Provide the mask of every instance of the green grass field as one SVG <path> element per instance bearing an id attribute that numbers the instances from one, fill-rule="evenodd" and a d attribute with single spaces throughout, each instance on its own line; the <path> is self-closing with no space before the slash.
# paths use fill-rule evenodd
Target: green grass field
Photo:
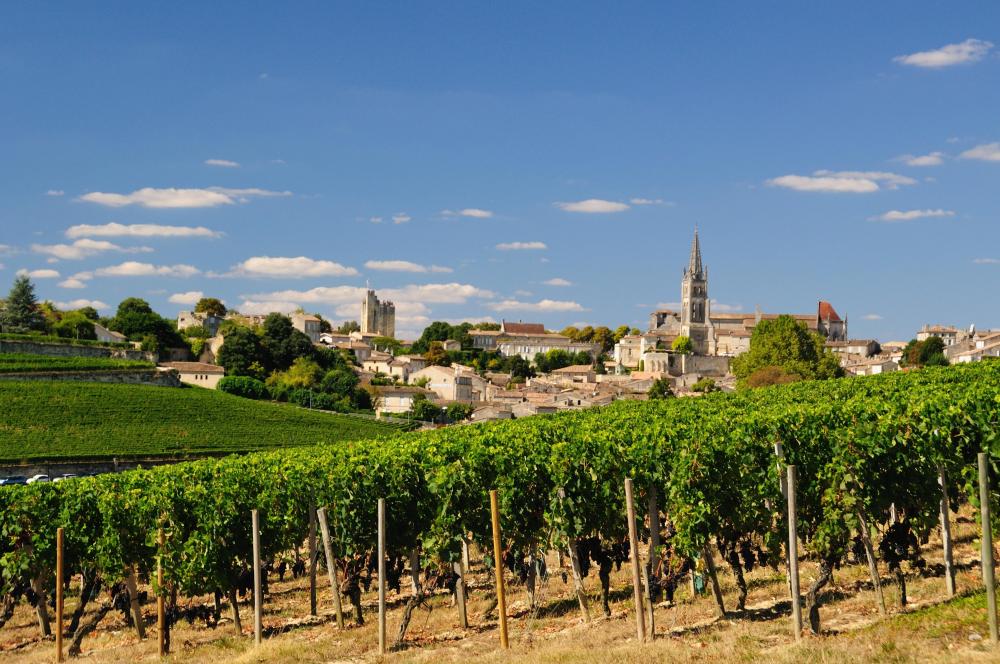
<path id="1" fill-rule="evenodd" d="M 85 371 L 100 371 L 151 368 L 155 366 L 152 362 L 137 360 L 132 360 L 98 357 L 55 356 L 14 353 L 1 353 L 0 358 L 0 374 L 38 372 L 64 371 L 68 372 Z"/>
<path id="2" fill-rule="evenodd" d="M 255 401 L 199 388 L 174 388 L 78 382 L 4 381 L 0 383 L 0 462 L 65 459 L 127 458 L 241 452 L 369 438 L 396 431 L 395 427 L 378 422 L 337 414 L 304 410 L 290 405 Z"/>

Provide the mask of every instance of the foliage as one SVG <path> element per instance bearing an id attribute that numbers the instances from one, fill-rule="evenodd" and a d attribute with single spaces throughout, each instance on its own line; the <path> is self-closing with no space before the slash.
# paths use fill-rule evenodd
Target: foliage
<path id="1" fill-rule="evenodd" d="M 757 324 L 753 331 L 749 350 L 735 358 L 732 363 L 732 369 L 741 387 L 747 387 L 750 376 L 764 367 L 780 367 L 785 375 L 795 374 L 803 379 L 825 379 L 842 376 L 843 371 L 836 356 L 826 348 L 824 338 L 816 333 L 809 331 L 804 323 L 786 315 L 770 320 L 764 320 Z"/>
<path id="2" fill-rule="evenodd" d="M 534 363 L 538 371 L 542 373 L 548 373 L 561 368 L 574 365 L 592 364 L 593 359 L 589 353 L 582 351 L 575 353 L 571 353 L 561 349 L 553 349 L 543 353 L 537 353 L 534 359 Z"/>
<path id="3" fill-rule="evenodd" d="M 174 327 L 172 323 L 153 311 L 148 302 L 139 298 L 127 298 L 119 304 L 116 314 L 109 323 L 108 328 L 123 334 L 131 340 L 143 342 L 143 346 L 147 349 L 161 352 L 169 348 L 183 348 L 187 346 Z"/>
<path id="4" fill-rule="evenodd" d="M 34 285 L 26 274 L 16 278 L 0 311 L 0 324 L 3 332 L 18 333 L 25 333 L 33 331 L 44 331 L 46 327 L 46 321 L 39 307 L 35 294 Z"/>
<path id="5" fill-rule="evenodd" d="M 450 403 L 445 409 L 445 415 L 450 422 L 458 422 L 466 420 L 470 418 L 474 410 L 474 406 L 472 404 L 464 403 Z"/>
<path id="6" fill-rule="evenodd" d="M 720 389 L 713 378 L 703 377 L 694 383 L 691 387 L 692 391 L 706 393 L 718 392 Z"/>
<path id="7" fill-rule="evenodd" d="M 316 349 L 309 337 L 302 332 L 294 328 L 290 318 L 280 313 L 271 313 L 264 319 L 261 343 L 266 353 L 265 361 L 261 363 L 270 370 L 283 371 L 289 368 L 299 358 L 313 358 L 316 353 Z"/>
<path id="8" fill-rule="evenodd" d="M 0 354 L 0 374 L 36 372 L 92 372 L 141 369 L 151 369 L 155 366 L 152 362 L 101 357 L 89 357 L 42 355 L 11 353 Z"/>
<path id="9" fill-rule="evenodd" d="M 0 461 L 67 459 L 171 457 L 220 452 L 228 453 L 339 442 L 380 435 L 394 431 L 394 427 L 368 420 L 311 413 L 284 405 L 236 397 L 216 390 L 167 388 L 150 386 L 61 381 L 0 381 L 0 429 L 4 430 Z"/>
<path id="10" fill-rule="evenodd" d="M 436 421 L 442 416 L 442 409 L 428 400 L 427 396 L 421 393 L 419 393 L 414 396 L 410 412 L 410 416 L 414 419 L 418 420 L 431 422 Z"/>
<path id="11" fill-rule="evenodd" d="M 670 399 L 675 396 L 673 392 L 670 379 L 665 377 L 661 377 L 654 380 L 647 393 L 648 398 L 652 400 Z"/>
<path id="12" fill-rule="evenodd" d="M 206 297 L 202 297 L 196 304 L 194 310 L 197 313 L 203 313 L 210 316 L 221 318 L 225 316 L 227 312 L 227 308 L 218 298 Z"/>
<path id="13" fill-rule="evenodd" d="M 264 378 L 267 359 L 266 352 L 259 336 L 249 328 L 241 326 L 235 326 L 224 336 L 224 342 L 217 355 L 216 362 L 226 370 L 227 375 L 242 376 L 248 376 L 259 379 Z"/>
<path id="14" fill-rule="evenodd" d="M 132 348 L 131 344 L 126 342 L 105 342 L 88 339 L 65 338 L 61 337 L 37 334 L 25 334 L 3 333 L 0 336 L 0 340 L 21 341 L 26 341 L 34 343 L 40 343 L 79 346 L 110 348 Z"/>
<path id="15" fill-rule="evenodd" d="M 435 341 L 430 344 L 429 350 L 422 355 L 428 365 L 437 366 L 450 366 L 451 362 L 448 354 L 444 349 L 441 341 Z"/>
<path id="16" fill-rule="evenodd" d="M 63 315 L 60 320 L 52 326 L 52 330 L 56 335 L 60 337 L 92 340 L 96 340 L 95 323 L 82 312 L 78 311 L 72 311 Z"/>
<path id="17" fill-rule="evenodd" d="M 356 321 L 350 320 L 352 321 L 346 321 L 332 331 L 338 334 L 349 334 L 352 332 L 360 332 L 361 328 L 359 323 Z"/>
<path id="18" fill-rule="evenodd" d="M 675 352 L 681 354 L 688 354 L 693 352 L 693 344 L 689 336 L 680 335 L 674 339 L 671 345 L 671 349 Z"/>
<path id="19" fill-rule="evenodd" d="M 949 363 L 944 354 L 944 342 L 939 336 L 931 336 L 922 341 L 911 340 L 904 349 L 900 365 L 911 367 L 934 366 L 945 366 Z"/>
<path id="20" fill-rule="evenodd" d="M 466 321 L 458 325 L 452 325 L 443 321 L 434 321 L 424 329 L 420 337 L 413 345 L 411 350 L 415 353 L 425 353 L 431 350 L 433 342 L 443 342 L 449 340 L 459 341 L 462 348 L 467 349 L 472 347 L 472 339 L 467 332 L 474 327 Z"/>
<path id="21" fill-rule="evenodd" d="M 255 399 L 265 399 L 269 398 L 269 392 L 265 384 L 261 381 L 248 376 L 225 376 L 216 384 L 216 389 L 225 393 L 246 398 Z"/>
<path id="22" fill-rule="evenodd" d="M 754 388 L 785 384 L 796 382 L 802 380 L 802 376 L 778 366 L 765 366 L 755 371 L 746 379 L 745 386 L 750 388 Z"/>
<path id="23" fill-rule="evenodd" d="M 297 357 L 286 371 L 273 373 L 267 378 L 266 383 L 268 387 L 277 389 L 277 391 L 284 392 L 299 389 L 310 389 L 318 385 L 325 375 L 322 369 L 313 359 L 305 357 Z"/>

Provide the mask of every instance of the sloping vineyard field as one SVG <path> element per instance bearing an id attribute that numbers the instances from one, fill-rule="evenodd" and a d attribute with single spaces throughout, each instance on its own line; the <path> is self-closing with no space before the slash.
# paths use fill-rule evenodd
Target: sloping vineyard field
<path id="1" fill-rule="evenodd" d="M 251 558 L 250 510 L 260 509 L 262 556 L 267 561 L 301 545 L 307 534 L 310 506 L 329 506 L 334 549 L 350 600 L 376 544 L 376 502 L 385 497 L 389 522 L 387 548 L 392 570 L 419 548 L 422 568 L 441 569 L 460 558 L 463 539 L 491 551 L 488 490 L 499 490 L 505 564 L 516 569 L 531 555 L 575 545 L 586 566 L 604 578 L 612 563 L 627 559 L 623 479 L 633 478 L 641 515 L 651 492 L 657 495 L 663 575 L 715 545 L 745 597 L 742 568 L 748 558 L 781 571 L 785 518 L 774 443 L 781 443 L 785 463 L 796 464 L 800 547 L 822 570 L 807 593 L 809 612 L 818 620 L 817 598 L 833 569 L 848 557 L 863 518 L 881 538 L 875 544 L 890 570 L 920 563 L 917 541 L 939 524 L 939 474 L 943 471 L 954 508 L 976 500 L 976 454 L 987 451 L 994 476 L 1000 453 L 1000 362 L 871 377 L 795 384 L 737 394 L 654 402 L 620 402 L 604 408 L 481 426 L 457 427 L 411 436 L 384 437 L 337 446 L 275 451 L 207 460 L 63 483 L 0 489 L 0 589 L 8 595 L 51 584 L 56 527 L 66 526 L 66 571 L 116 584 L 133 568 L 147 578 L 155 568 L 157 528 L 164 528 L 166 540 L 162 553 L 167 585 L 183 596 L 227 593 L 245 579 Z"/>
<path id="2" fill-rule="evenodd" d="M 0 354 L 0 374 L 36 372 L 59 372 L 102 371 L 153 368 L 155 364 L 147 361 L 110 358 L 41 355 L 14 353 Z"/>

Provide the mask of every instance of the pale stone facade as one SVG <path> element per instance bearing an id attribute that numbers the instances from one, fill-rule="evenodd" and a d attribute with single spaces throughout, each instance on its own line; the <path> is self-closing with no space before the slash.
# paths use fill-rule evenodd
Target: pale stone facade
<path id="1" fill-rule="evenodd" d="M 394 303 L 390 301 L 381 302 L 377 297 L 374 290 L 368 289 L 362 302 L 361 323 L 361 334 L 390 337 L 395 337 L 395 310 Z"/>

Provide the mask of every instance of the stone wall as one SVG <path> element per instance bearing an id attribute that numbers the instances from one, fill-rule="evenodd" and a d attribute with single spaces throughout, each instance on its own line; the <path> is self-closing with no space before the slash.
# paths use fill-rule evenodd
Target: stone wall
<path id="1" fill-rule="evenodd" d="M 167 370 L 155 369 L 132 369 L 93 371 L 61 372 L 33 372 L 0 374 L 0 381 L 82 381 L 89 382 L 135 384 L 163 387 L 182 387 L 178 373 L 174 370 Z"/>
<path id="2" fill-rule="evenodd" d="M 55 356 L 70 357 L 106 357 L 110 358 L 156 362 L 157 358 L 156 354 L 150 351 L 143 351 L 131 348 L 110 347 L 66 344 L 20 340 L 12 340 L 0 339 L 0 353 L 16 353 Z"/>

